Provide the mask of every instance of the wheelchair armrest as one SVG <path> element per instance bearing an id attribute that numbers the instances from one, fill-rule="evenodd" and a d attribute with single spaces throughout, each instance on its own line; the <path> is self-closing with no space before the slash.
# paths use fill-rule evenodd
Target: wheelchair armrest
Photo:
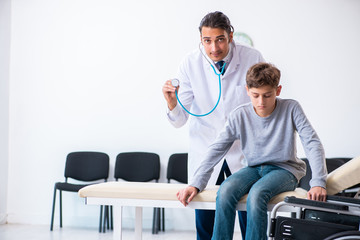
<path id="1" fill-rule="evenodd" d="M 328 195 L 327 197 L 327 201 L 328 200 L 339 202 L 349 203 L 353 204 L 358 205 L 360 206 L 360 199 L 353 198 L 340 196 L 330 195 L 332 196 Z"/>
<path id="2" fill-rule="evenodd" d="M 322 208 L 335 210 L 346 211 L 349 209 L 348 206 L 325 202 L 311 200 L 298 198 L 291 196 L 287 196 L 286 198 L 285 196 L 284 202 L 294 204 L 303 205 L 303 207 L 309 206 Z"/>

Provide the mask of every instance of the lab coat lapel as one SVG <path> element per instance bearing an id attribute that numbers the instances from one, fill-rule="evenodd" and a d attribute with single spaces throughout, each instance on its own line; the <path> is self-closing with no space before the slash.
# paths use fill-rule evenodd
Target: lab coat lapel
<path id="1" fill-rule="evenodd" d="M 224 76 L 224 80 L 226 79 L 226 75 L 227 76 L 238 70 L 241 63 L 240 64 L 239 57 L 239 53 L 238 55 L 239 47 L 237 46 L 233 48 L 233 55 L 229 65 L 226 69 Z"/>
<path id="2" fill-rule="evenodd" d="M 207 101 L 203 103 L 197 103 L 201 105 L 206 104 L 201 108 L 211 110 L 215 105 L 218 99 L 219 95 L 219 84 L 218 75 L 216 75 L 212 66 L 215 68 L 216 73 L 220 74 L 220 73 L 217 68 L 214 64 L 212 60 L 206 55 L 207 59 L 203 58 L 204 59 L 202 62 L 204 73 L 205 78 L 201 80 L 206 86 L 201 89 L 201 93 L 206 95 L 203 97 L 207 99 Z M 224 109 L 223 103 L 221 99 L 217 107 L 213 113 L 208 116 L 205 117 L 207 118 L 211 118 L 215 117 L 213 115 L 219 114 L 223 115 Z M 222 80 L 224 76 L 220 75 L 220 76 Z M 216 124 L 216 120 L 215 123 L 213 120 L 212 124 Z M 208 91 L 203 92 L 205 91 L 203 90 L 208 89 Z M 205 58 L 205 55 L 201 56 Z"/>

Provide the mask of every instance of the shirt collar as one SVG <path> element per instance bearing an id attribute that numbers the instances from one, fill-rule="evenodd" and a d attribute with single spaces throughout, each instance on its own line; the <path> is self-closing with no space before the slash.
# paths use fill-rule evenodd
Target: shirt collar
<path id="1" fill-rule="evenodd" d="M 229 64 L 232 58 L 233 54 L 233 49 L 234 45 L 233 47 L 234 43 L 232 41 L 229 45 L 229 51 L 225 58 L 223 59 L 222 60 L 226 62 L 227 66 Z"/>

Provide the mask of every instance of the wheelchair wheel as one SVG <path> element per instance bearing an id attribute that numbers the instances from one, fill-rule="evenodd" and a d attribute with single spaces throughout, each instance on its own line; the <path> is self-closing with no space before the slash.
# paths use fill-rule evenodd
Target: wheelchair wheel
<path id="1" fill-rule="evenodd" d="M 345 231 L 343 232 L 337 233 L 330 236 L 324 239 L 325 240 L 360 240 L 360 231 Z"/>

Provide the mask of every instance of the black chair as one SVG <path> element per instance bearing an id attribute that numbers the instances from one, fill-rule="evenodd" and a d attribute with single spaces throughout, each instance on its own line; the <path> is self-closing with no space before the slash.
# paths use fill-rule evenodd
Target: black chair
<path id="1" fill-rule="evenodd" d="M 55 183 L 54 190 L 52 212 L 50 230 L 53 230 L 54 217 L 56 197 L 56 191 L 59 190 L 60 212 L 60 227 L 62 227 L 62 191 L 73 192 L 78 192 L 80 189 L 94 183 L 80 184 L 69 183 L 68 180 L 70 178 L 80 181 L 85 182 L 91 182 L 101 180 L 107 181 L 108 176 L 109 172 L 109 157 L 107 154 L 99 152 L 72 152 L 67 155 L 64 175 L 65 177 L 65 182 L 59 182 Z M 103 205 L 100 208 L 100 217 L 99 232 L 101 232 L 102 224 L 102 219 Z M 107 215 L 105 211 L 104 224 L 105 229 L 105 221 Z M 106 206 L 105 208 L 106 212 L 108 209 Z"/>
<path id="2" fill-rule="evenodd" d="M 160 159 L 159 155 L 155 153 L 143 152 L 124 152 L 118 154 L 116 158 L 115 168 L 114 173 L 114 177 L 117 182 L 119 178 L 126 181 L 135 182 L 148 182 L 153 180 L 156 182 L 158 182 L 160 175 Z M 160 212 L 159 208 L 154 208 L 153 219 L 153 224 L 152 233 L 155 234 L 158 232 L 157 223 L 160 216 Z"/>
<path id="3" fill-rule="evenodd" d="M 299 182 L 299 183 L 298 187 L 302 188 L 306 190 L 310 190 L 310 186 L 309 183 L 312 177 L 312 173 L 309 162 L 308 161 L 306 158 L 302 158 L 302 160 L 304 160 L 306 164 L 306 174 Z M 345 163 L 351 159 L 352 158 L 326 158 L 326 164 L 328 172 L 329 173 L 331 172 Z"/>
<path id="4" fill-rule="evenodd" d="M 186 153 L 175 153 L 177 154 L 172 154 L 169 158 L 167 169 L 167 175 L 168 183 L 170 183 L 170 180 L 175 180 L 181 183 L 183 183 L 187 184 L 188 182 L 188 176 L 187 172 L 188 162 L 188 154 Z"/>
<path id="5" fill-rule="evenodd" d="M 188 164 L 188 153 L 174 153 L 176 154 L 172 154 L 169 158 L 167 169 L 167 178 L 169 184 L 172 180 L 178 181 L 176 182 L 187 184 L 188 182 L 188 176 L 187 172 Z M 160 218 L 158 222 L 156 222 L 156 229 L 161 229 L 159 230 L 165 231 L 165 209 L 161 207 L 160 212 Z"/>

